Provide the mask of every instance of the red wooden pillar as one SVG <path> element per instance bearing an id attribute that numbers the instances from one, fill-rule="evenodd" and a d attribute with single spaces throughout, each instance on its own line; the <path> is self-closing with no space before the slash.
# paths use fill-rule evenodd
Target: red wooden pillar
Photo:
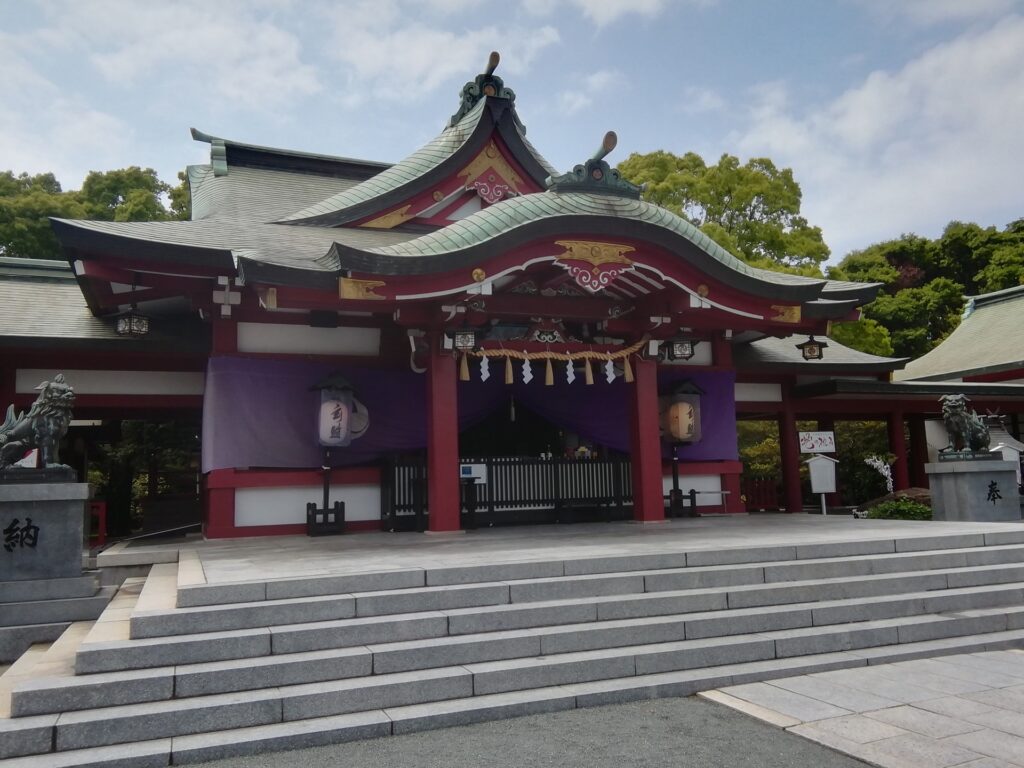
<path id="1" fill-rule="evenodd" d="M 665 520 L 663 494 L 661 448 L 659 426 L 656 360 L 636 359 L 634 363 L 635 381 L 632 387 L 631 462 L 634 508 L 634 520 L 638 522 L 656 522 Z"/>
<path id="2" fill-rule="evenodd" d="M 929 488 L 927 475 L 924 468 L 928 458 L 924 416 L 920 414 L 913 414 L 908 417 L 908 424 L 910 440 L 910 481 L 914 487 Z"/>
<path id="3" fill-rule="evenodd" d="M 236 353 L 238 349 L 237 344 L 237 322 L 229 318 L 213 317 L 212 324 L 211 353 L 215 355 Z"/>
<path id="4" fill-rule="evenodd" d="M 904 415 L 902 410 L 895 410 L 889 413 L 887 421 L 890 452 L 896 457 L 892 468 L 893 484 L 894 491 L 904 490 L 910 487 L 910 477 L 909 468 L 910 458 L 904 431 Z"/>
<path id="5" fill-rule="evenodd" d="M 235 529 L 235 504 L 234 469 L 221 469 L 212 471 L 205 476 L 205 497 L 206 507 L 203 528 L 203 533 L 206 538 L 222 538 L 231 536 Z"/>
<path id="6" fill-rule="evenodd" d="M 427 374 L 426 398 L 427 420 L 427 475 L 428 497 L 428 524 L 430 532 L 447 532 L 460 530 L 460 501 L 458 471 L 459 461 L 456 374 L 454 357 L 440 349 L 440 338 L 431 339 L 431 351 Z"/>
<path id="7" fill-rule="evenodd" d="M 800 456 L 796 420 L 792 406 L 786 403 L 779 417 L 779 435 L 786 511 L 792 513 L 802 512 L 803 506 L 800 473 Z"/>

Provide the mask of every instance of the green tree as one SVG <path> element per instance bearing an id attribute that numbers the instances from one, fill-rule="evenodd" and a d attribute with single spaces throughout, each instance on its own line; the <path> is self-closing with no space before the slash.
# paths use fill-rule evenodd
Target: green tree
<path id="1" fill-rule="evenodd" d="M 64 191 L 52 173 L 32 175 L 24 174 L 16 175 L 10 171 L 0 172 L 0 255 L 27 258 L 62 259 L 61 251 L 49 221 L 50 217 L 118 221 L 162 220 L 174 218 L 187 218 L 190 204 L 187 182 L 183 174 L 179 174 L 180 184 L 174 188 L 159 180 L 154 170 L 134 167 L 104 172 L 90 172 L 79 191 Z M 164 198 L 169 200 L 170 208 L 165 207 Z"/>
<path id="2" fill-rule="evenodd" d="M 680 156 L 661 150 L 643 155 L 635 153 L 618 166 L 622 175 L 635 183 L 646 183 L 645 198 L 684 217 L 725 248 L 754 265 L 820 275 L 820 266 L 828 257 L 829 251 L 823 240 L 820 228 L 812 226 L 800 215 L 801 191 L 790 169 L 780 169 L 768 158 L 754 158 L 742 165 L 735 156 L 724 154 L 715 165 L 707 165 L 699 155 L 691 152 Z"/>
<path id="3" fill-rule="evenodd" d="M 16 176 L 10 171 L 0 172 L 0 255 L 11 257 L 30 258 L 59 258 L 59 246 L 51 227 L 49 217 L 84 218 L 88 212 L 75 195 L 63 192 L 52 173 L 31 176 L 24 174 Z"/>
<path id="4" fill-rule="evenodd" d="M 838 264 L 828 269 L 828 277 L 835 279 L 883 283 L 883 289 L 875 301 L 864 307 L 864 318 L 874 321 L 888 332 L 895 356 L 916 357 L 929 351 L 958 325 L 964 296 L 1000 290 L 1024 283 L 1024 218 L 1009 223 L 1002 231 L 993 227 L 983 228 L 974 223 L 950 222 L 940 237 L 933 240 L 909 234 L 850 253 Z M 873 329 L 835 326 L 832 338 L 864 351 L 871 351 L 881 340 Z"/>
<path id="5" fill-rule="evenodd" d="M 876 321 L 888 329 L 896 356 L 915 358 L 927 352 L 940 342 L 958 325 L 963 306 L 963 285 L 941 276 L 920 287 L 903 289 L 893 294 L 882 293 L 864 309 L 865 316 Z"/>
<path id="6" fill-rule="evenodd" d="M 79 196 L 91 213 L 90 218 L 111 221 L 141 221 L 167 219 L 169 214 L 160 197 L 170 192 L 170 186 L 160 180 L 152 168 L 142 169 L 136 166 L 123 169 L 103 172 L 90 172 L 84 181 Z"/>
<path id="7" fill-rule="evenodd" d="M 863 318 L 859 320 L 833 324 L 829 337 L 843 345 L 865 353 L 883 356 L 892 356 L 895 350 L 888 329 L 873 319 Z"/>

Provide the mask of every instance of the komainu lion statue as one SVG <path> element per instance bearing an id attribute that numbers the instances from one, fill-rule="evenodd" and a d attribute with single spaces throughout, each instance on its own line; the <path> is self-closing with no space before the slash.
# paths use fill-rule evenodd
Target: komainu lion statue
<path id="1" fill-rule="evenodd" d="M 29 451 L 37 447 L 40 452 L 40 465 L 44 467 L 59 465 L 58 449 L 60 441 L 67 432 L 71 419 L 71 411 L 75 398 L 72 388 L 66 381 L 63 374 L 57 374 L 52 381 L 41 383 L 36 389 L 41 392 L 28 411 L 16 416 L 13 404 L 8 407 L 5 421 L 0 426 L 0 470 L 18 461 Z"/>
<path id="2" fill-rule="evenodd" d="M 950 444 L 943 451 L 963 451 L 966 447 L 973 451 L 983 451 L 988 449 L 990 441 L 989 428 L 983 419 L 974 409 L 968 410 L 969 399 L 963 394 L 943 395 L 940 399 L 942 406 L 942 414 Z"/>

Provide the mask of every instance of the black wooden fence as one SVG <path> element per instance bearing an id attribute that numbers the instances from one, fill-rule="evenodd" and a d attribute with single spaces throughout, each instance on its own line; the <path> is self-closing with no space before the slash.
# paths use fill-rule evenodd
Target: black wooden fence
<path id="1" fill-rule="evenodd" d="M 526 457 L 461 458 L 462 464 L 478 464 L 486 466 L 487 478 L 484 483 L 462 485 L 462 525 L 467 528 L 492 525 L 622 519 L 631 516 L 632 496 L 630 461 L 625 456 L 600 459 L 543 459 Z M 394 459 L 384 468 L 382 488 L 382 516 L 385 530 L 424 530 L 426 526 L 427 502 L 427 476 L 425 460 L 417 458 Z"/>

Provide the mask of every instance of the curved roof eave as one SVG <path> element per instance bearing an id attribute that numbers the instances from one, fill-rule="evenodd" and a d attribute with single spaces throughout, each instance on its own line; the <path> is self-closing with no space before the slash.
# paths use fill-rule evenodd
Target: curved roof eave
<path id="1" fill-rule="evenodd" d="M 109 232 L 89 226 L 93 222 L 64 219 L 50 217 L 51 225 L 64 250 L 73 249 L 91 252 L 102 252 L 110 255 L 128 258 L 141 257 L 158 262 L 222 268 L 227 272 L 234 272 L 234 258 L 231 249 L 193 245 L 137 238 L 122 234 Z"/>
<path id="2" fill-rule="evenodd" d="M 556 171 L 521 134 L 516 124 L 514 106 L 510 100 L 496 97 L 485 97 L 455 125 L 447 128 L 437 137 L 403 160 L 372 178 L 321 202 L 278 220 L 282 224 L 334 227 L 345 225 L 387 209 L 429 188 L 460 169 L 474 154 L 485 146 L 493 132 L 497 132 L 517 161 L 538 186 L 543 187 L 545 179 Z"/>
<path id="3" fill-rule="evenodd" d="M 732 255 L 684 219 L 654 204 L 639 200 L 592 194 L 546 192 L 512 198 L 484 209 L 449 226 L 404 243 L 371 249 L 359 249 L 337 242 L 331 247 L 342 270 L 385 275 L 427 275 L 470 266 L 493 256 L 496 251 L 512 249 L 539 238 L 580 233 L 643 240 L 684 257 L 697 268 L 713 277 L 747 291 L 781 300 L 810 301 L 821 297 L 828 281 L 754 268 Z"/>

